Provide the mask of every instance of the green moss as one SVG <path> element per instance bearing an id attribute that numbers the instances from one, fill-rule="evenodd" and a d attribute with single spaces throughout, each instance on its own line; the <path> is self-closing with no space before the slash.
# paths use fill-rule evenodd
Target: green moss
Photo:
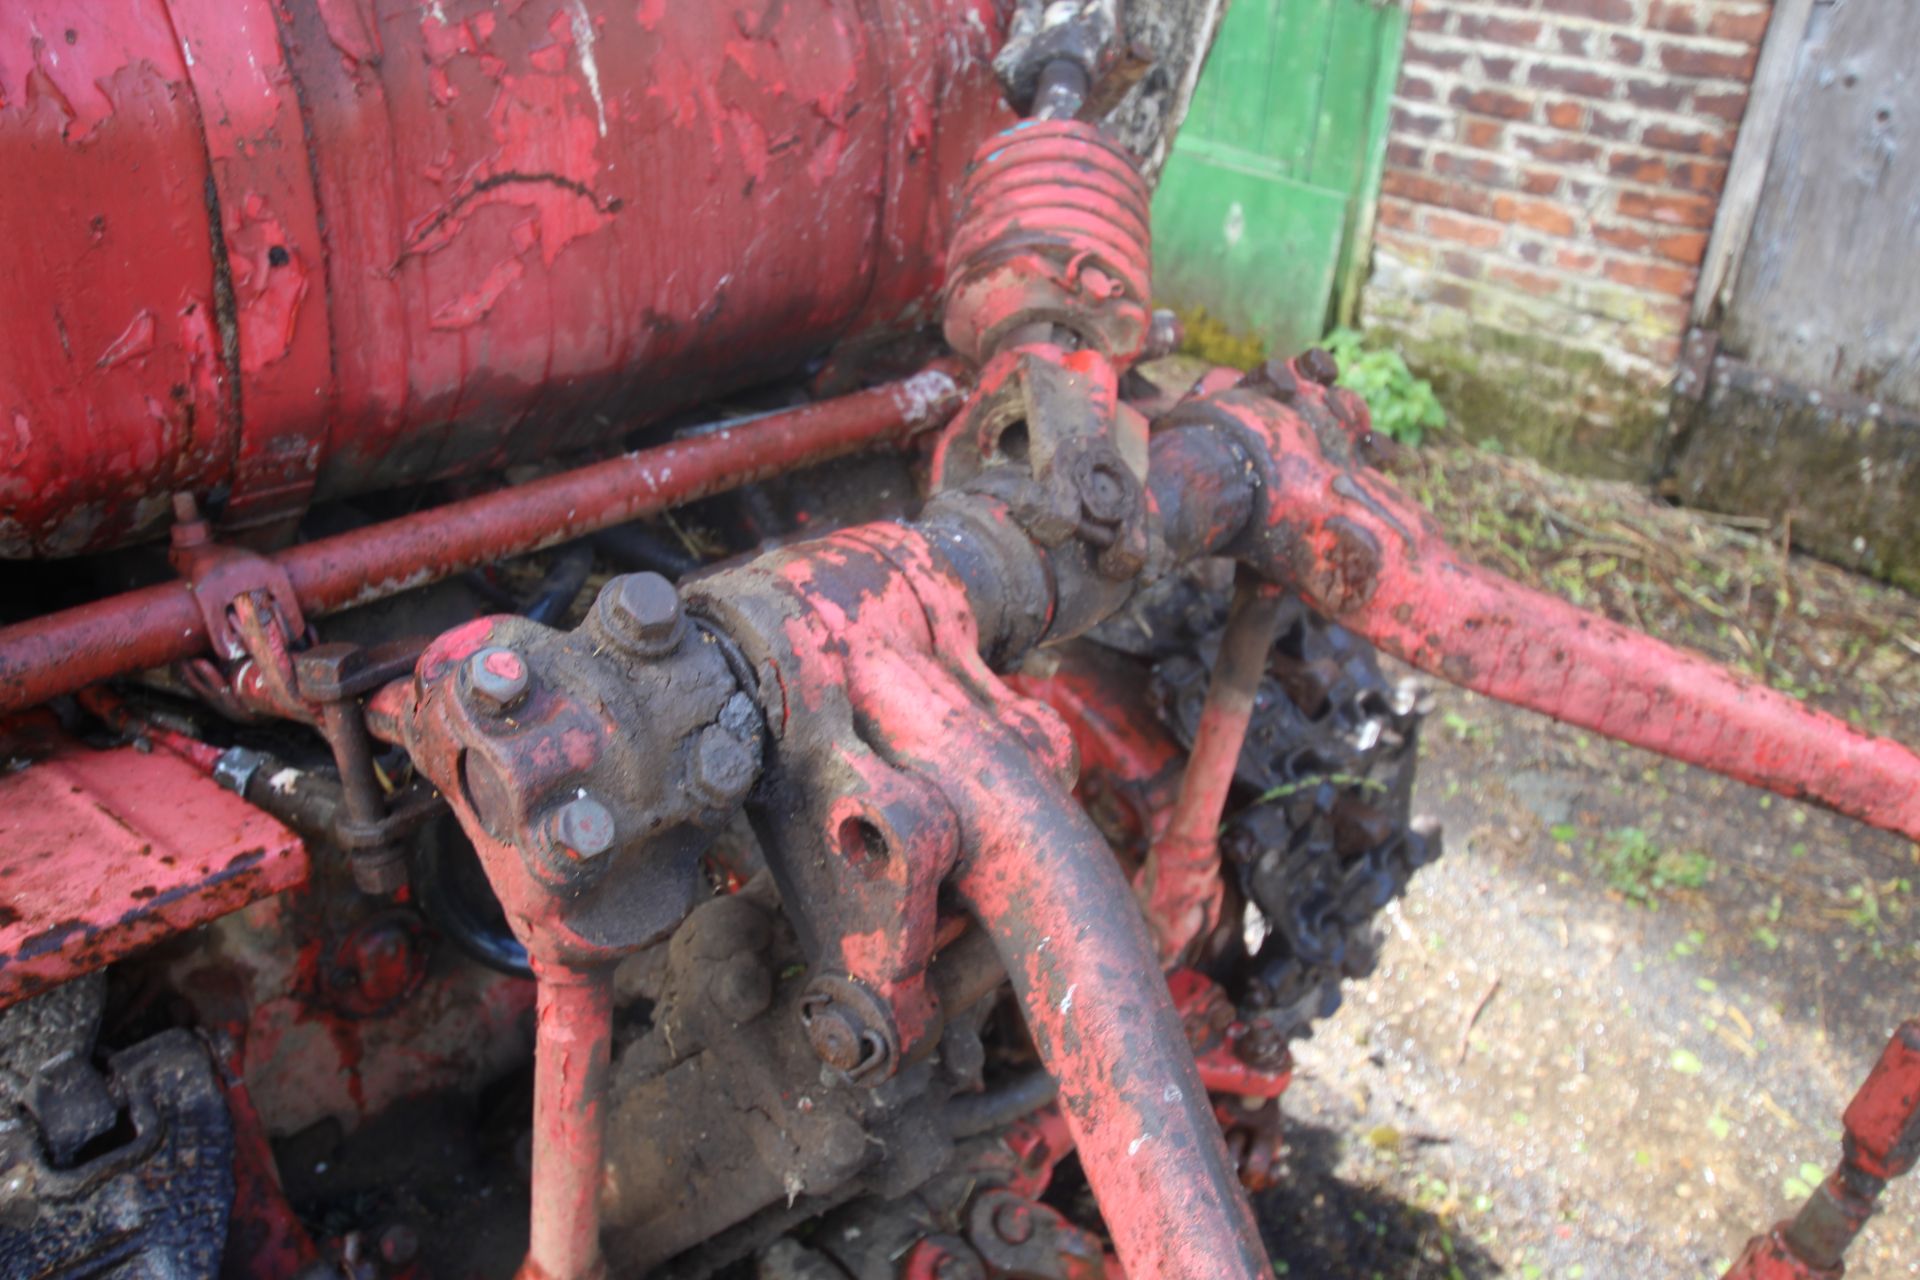
<path id="1" fill-rule="evenodd" d="M 1368 327 L 1371 344 L 1398 346 L 1414 371 L 1432 383 L 1455 431 L 1467 441 L 1537 458 L 1565 472 L 1645 482 L 1658 462 L 1666 421 L 1666 395 L 1656 382 L 1627 375 L 1609 366 L 1602 357 L 1545 339 L 1472 324 L 1416 327 L 1393 319 L 1380 319 Z"/>
<path id="2" fill-rule="evenodd" d="M 1180 353 L 1202 359 L 1213 365 L 1224 365 L 1242 369 L 1252 369 L 1266 358 L 1266 343 L 1259 337 L 1238 332 L 1208 313 L 1204 307 L 1195 306 L 1178 312 L 1184 332 Z"/>

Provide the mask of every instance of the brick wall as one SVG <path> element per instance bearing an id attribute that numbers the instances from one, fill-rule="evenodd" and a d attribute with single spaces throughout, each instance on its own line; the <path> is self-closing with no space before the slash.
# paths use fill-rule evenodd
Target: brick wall
<path id="1" fill-rule="evenodd" d="M 1658 432 L 1659 390 L 1672 373 L 1769 10 L 1766 0 L 1415 0 L 1390 130 L 1366 309 L 1369 325 L 1389 329 L 1427 372 L 1454 386 L 1456 416 L 1534 418 L 1524 429 L 1466 420 L 1469 434 L 1523 434 L 1515 443 L 1565 463 L 1628 474 L 1649 463 Z"/>

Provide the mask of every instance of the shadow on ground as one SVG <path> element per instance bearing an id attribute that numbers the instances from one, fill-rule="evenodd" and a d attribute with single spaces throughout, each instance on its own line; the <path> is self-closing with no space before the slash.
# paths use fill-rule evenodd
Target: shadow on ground
<path id="1" fill-rule="evenodd" d="M 1269 1251 L 1276 1259 L 1275 1274 L 1308 1277 L 1392 1277 L 1396 1280 L 1480 1280 L 1502 1274 L 1496 1260 L 1473 1243 L 1458 1238 L 1443 1217 L 1380 1187 L 1347 1181 L 1336 1174 L 1346 1137 L 1331 1129 L 1303 1123 L 1288 1130 L 1287 1172 L 1281 1184 L 1256 1197 L 1255 1206 Z"/>

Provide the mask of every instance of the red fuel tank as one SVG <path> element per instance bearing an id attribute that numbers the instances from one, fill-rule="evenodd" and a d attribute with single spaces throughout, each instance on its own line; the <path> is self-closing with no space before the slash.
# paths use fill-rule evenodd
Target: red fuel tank
<path id="1" fill-rule="evenodd" d="M 501 465 L 591 443 L 728 387 L 786 371 L 847 335 L 920 321 L 937 288 L 959 179 L 976 145 L 1012 119 L 988 63 L 1002 36 L 991 0 L 107 0 L 7 0 L 0 20 L 0 556 L 59 556 L 123 545 L 163 528 L 172 492 L 191 491 L 237 530 L 295 518 L 317 499 Z"/>

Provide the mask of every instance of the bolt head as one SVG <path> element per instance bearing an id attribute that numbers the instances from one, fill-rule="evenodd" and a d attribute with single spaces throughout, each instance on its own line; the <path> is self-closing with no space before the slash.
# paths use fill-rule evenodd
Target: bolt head
<path id="1" fill-rule="evenodd" d="M 1233 1046 L 1236 1055 L 1249 1066 L 1257 1070 L 1268 1071 L 1278 1070 L 1285 1065 L 1289 1057 L 1286 1038 L 1278 1029 L 1264 1023 L 1256 1023 L 1248 1028 Z"/>
<path id="2" fill-rule="evenodd" d="M 613 845 L 615 837 L 615 823 L 612 815 L 603 804 L 589 796 L 580 796 L 565 803 L 553 813 L 547 824 L 548 840 L 555 848 L 581 860 L 591 860 L 604 855 Z"/>
<path id="3" fill-rule="evenodd" d="M 502 647 L 490 646 L 472 654 L 466 664 L 469 688 L 475 700 L 483 709 L 496 714 L 507 711 L 524 697 L 531 677 L 525 662 L 517 653 Z"/>
<path id="4" fill-rule="evenodd" d="M 1338 377 L 1338 364 L 1334 357 L 1323 348 L 1311 347 L 1298 358 L 1297 367 L 1304 376 L 1323 386 L 1332 386 Z"/>
<path id="5" fill-rule="evenodd" d="M 853 1011 L 838 1003 L 827 1000 L 816 1003 L 802 1003 L 802 1018 L 809 1042 L 821 1060 L 831 1067 L 844 1072 L 852 1070 L 860 1064 L 864 1052 L 863 1029 Z"/>
<path id="6" fill-rule="evenodd" d="M 695 745 L 690 764 L 690 781 L 695 791 L 706 804 L 714 808 L 730 808 L 744 796 L 754 780 L 757 765 L 751 748 L 718 724 L 704 729 Z"/>
<path id="7" fill-rule="evenodd" d="M 1000 1205 L 995 1211 L 993 1221 L 995 1231 L 1006 1242 L 1016 1245 L 1023 1244 L 1032 1237 L 1034 1227 L 1032 1211 L 1029 1205 L 1015 1201 L 1009 1201 Z"/>
<path id="8" fill-rule="evenodd" d="M 658 573 L 646 572 L 617 577 L 607 582 L 598 599 L 596 609 L 609 635 L 642 656 L 662 656 L 677 647 L 683 628 L 681 604 L 674 585 Z"/>
<path id="9" fill-rule="evenodd" d="M 1130 490 L 1127 476 L 1113 462 L 1096 461 L 1089 465 L 1081 489 L 1083 513 L 1093 521 L 1107 524 L 1116 523 L 1126 516 L 1129 504 Z"/>

